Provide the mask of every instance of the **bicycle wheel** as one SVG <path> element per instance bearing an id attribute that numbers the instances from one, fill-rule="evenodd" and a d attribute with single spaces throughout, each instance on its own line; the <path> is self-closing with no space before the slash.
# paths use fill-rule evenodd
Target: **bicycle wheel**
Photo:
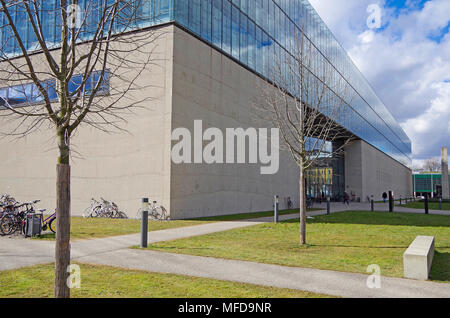
<path id="1" fill-rule="evenodd" d="M 56 219 L 57 218 L 53 219 L 49 222 L 49 227 L 50 231 L 56 234 Z"/>
<path id="2" fill-rule="evenodd" d="M 141 219 L 142 211 L 141 209 L 137 209 L 139 210 L 137 211 L 135 219 L 140 220 Z"/>
<path id="3" fill-rule="evenodd" d="M 16 220 L 14 216 L 9 214 L 7 214 L 3 216 L 0 221 L 0 231 L 2 234 L 3 235 L 10 235 L 14 233 L 17 229 L 17 224 Z"/>
<path id="4" fill-rule="evenodd" d="M 91 218 L 95 218 L 102 217 L 103 214 L 101 206 L 97 206 L 93 208 L 91 214 Z"/>
<path id="5" fill-rule="evenodd" d="M 128 219 L 128 217 L 124 212 L 120 211 L 119 211 L 117 215 L 118 215 L 117 218 L 122 219 Z"/>
<path id="6" fill-rule="evenodd" d="M 89 207 L 87 208 L 83 211 L 82 216 L 84 218 L 88 218 L 92 217 L 91 208 L 92 207 Z"/>
<path id="7" fill-rule="evenodd" d="M 159 207 L 155 207 L 156 213 L 156 219 L 165 221 L 169 219 L 169 216 L 166 209 L 162 206 L 157 206 Z"/>

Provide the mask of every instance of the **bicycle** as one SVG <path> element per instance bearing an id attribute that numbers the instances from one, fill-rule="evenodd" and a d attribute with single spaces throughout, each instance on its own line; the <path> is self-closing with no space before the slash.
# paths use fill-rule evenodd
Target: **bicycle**
<path id="1" fill-rule="evenodd" d="M 103 200 L 104 213 L 105 217 L 109 218 L 118 219 L 126 219 L 128 218 L 126 214 L 124 212 L 120 211 L 116 203 L 101 198 L 102 202 Z"/>
<path id="2" fill-rule="evenodd" d="M 101 203 L 99 202 L 93 198 L 91 200 L 91 204 L 82 214 L 83 217 L 86 218 L 94 218 L 98 216 L 98 211 L 101 207 Z"/>
<path id="3" fill-rule="evenodd" d="M 35 213 L 34 205 L 41 201 L 39 200 L 34 201 L 22 204 L 18 204 L 10 205 L 6 207 L 6 211 L 4 210 L 3 214 L 0 220 L 0 232 L 4 235 L 11 235 L 18 231 L 24 234 L 25 232 L 25 218 L 27 214 L 31 213 Z M 24 210 L 19 210 L 24 207 Z"/>
<path id="4" fill-rule="evenodd" d="M 82 214 L 84 218 L 103 218 L 124 219 L 128 219 L 127 215 L 123 212 L 119 210 L 118 206 L 114 202 L 106 200 L 101 198 L 102 203 L 92 198 L 91 201 L 91 205 Z"/>
<path id="5" fill-rule="evenodd" d="M 5 206 L 9 205 L 13 205 L 17 203 L 17 201 L 11 196 L 7 194 L 2 194 L 0 197 L 0 205 L 4 205 Z"/>
<path id="6" fill-rule="evenodd" d="M 170 220 L 170 216 L 166 209 L 161 205 L 157 205 L 157 201 L 153 201 L 149 206 L 149 218 L 152 220 L 166 221 Z M 140 208 L 137 213 L 136 215 L 136 219 L 140 220 L 142 217 L 142 208 Z"/>

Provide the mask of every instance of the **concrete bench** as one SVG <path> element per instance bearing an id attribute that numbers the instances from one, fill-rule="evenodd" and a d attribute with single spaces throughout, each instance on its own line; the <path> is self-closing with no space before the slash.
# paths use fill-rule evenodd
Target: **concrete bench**
<path id="1" fill-rule="evenodd" d="M 419 280 L 428 280 L 431 268 L 434 255 L 434 237 L 426 236 L 418 236 L 404 253 L 404 277 L 407 278 Z"/>

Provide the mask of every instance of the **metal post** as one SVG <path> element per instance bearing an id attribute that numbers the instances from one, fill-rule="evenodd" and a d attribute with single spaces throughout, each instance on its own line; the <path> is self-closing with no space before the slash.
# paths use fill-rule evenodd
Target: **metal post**
<path id="1" fill-rule="evenodd" d="M 329 196 L 327 198 L 327 214 L 330 215 L 331 213 L 331 200 Z"/>
<path id="2" fill-rule="evenodd" d="M 142 201 L 142 208 L 141 229 L 141 248 L 147 248 L 148 246 L 148 223 L 149 203 L 149 199 L 147 198 L 143 198 Z"/>
<path id="3" fill-rule="evenodd" d="M 402 204 L 402 197 L 400 195 L 400 207 Z"/>
<path id="4" fill-rule="evenodd" d="M 374 201 L 372 198 L 371 203 L 371 211 L 374 212 Z"/>
<path id="5" fill-rule="evenodd" d="M 443 210 L 442 203 L 442 198 L 443 197 L 439 198 L 439 209 L 442 210 Z"/>
<path id="6" fill-rule="evenodd" d="M 389 191 L 389 212 L 393 212 L 394 210 L 394 203 L 393 199 L 394 201 L 393 192 L 391 191 Z"/>
<path id="7" fill-rule="evenodd" d="M 406 197 L 405 200 L 405 205 L 409 204 L 408 203 L 408 197 Z"/>
<path id="8" fill-rule="evenodd" d="M 274 198 L 274 223 L 278 223 L 279 217 L 279 197 L 277 194 Z"/>
<path id="9" fill-rule="evenodd" d="M 429 206 L 428 193 L 426 193 L 425 196 L 425 214 L 429 214 Z"/>

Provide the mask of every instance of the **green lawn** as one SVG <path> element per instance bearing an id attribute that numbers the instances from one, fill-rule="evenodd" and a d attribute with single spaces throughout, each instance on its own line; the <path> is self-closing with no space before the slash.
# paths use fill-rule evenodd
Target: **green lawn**
<path id="1" fill-rule="evenodd" d="M 91 239 L 123 235 L 136 233 L 140 232 L 141 221 L 134 219 L 117 219 L 97 218 L 93 218 L 71 217 L 71 239 L 75 240 L 80 239 Z M 167 229 L 205 224 L 211 222 L 203 220 L 179 220 L 175 221 L 149 221 L 149 231 L 155 231 Z M 36 239 L 53 240 L 55 239 L 55 235 L 51 233 L 47 233 Z"/>
<path id="2" fill-rule="evenodd" d="M 432 280 L 450 282 L 450 216 L 374 212 L 343 212 L 326 216 L 318 216 L 313 220 L 308 220 L 307 233 L 308 246 L 302 247 L 298 244 L 299 238 L 299 227 L 298 220 L 283 222 L 277 225 L 268 223 L 230 231 L 154 244 L 150 246 L 151 249 L 166 252 L 225 258 L 291 266 L 362 273 L 366 273 L 367 265 L 378 264 L 384 276 L 403 277 L 403 264 L 402 257 L 404 252 L 417 235 L 430 235 L 436 237 L 436 252 L 431 275 Z"/>
<path id="3" fill-rule="evenodd" d="M 119 219 L 93 218 L 71 217 L 71 239 L 75 240 L 80 239 L 91 239 L 123 235 L 136 233 L 140 232 L 141 221 L 133 219 Z M 149 231 L 155 231 L 173 228 L 192 226 L 222 221 L 235 221 L 269 216 L 273 216 L 273 211 L 271 212 L 260 212 L 244 214 L 237 214 L 206 218 L 202 218 L 187 220 L 159 221 L 149 221 Z M 55 240 L 55 235 L 51 233 L 47 233 L 36 239 L 49 240 Z M 298 210 L 280 211 L 280 215 L 298 213 Z"/>
<path id="4" fill-rule="evenodd" d="M 81 264 L 81 289 L 71 289 L 71 297 L 79 298 L 203 298 L 305 298 L 328 297 L 323 295 L 300 291 L 267 287 L 208 279 L 169 274 L 161 274 L 102 266 Z M 34 298 L 53 297 L 54 264 L 35 266 L 21 269 L 0 272 L 0 298 L 12 297 L 17 298 Z"/>
<path id="5" fill-rule="evenodd" d="M 407 205 L 403 204 L 402 207 L 414 208 L 415 209 L 420 209 L 424 210 L 425 208 L 425 203 L 423 202 L 409 202 Z M 439 210 L 439 203 L 437 202 L 429 202 L 429 209 L 432 210 Z M 445 210 L 450 211 L 450 203 L 442 203 L 442 209 Z"/>

